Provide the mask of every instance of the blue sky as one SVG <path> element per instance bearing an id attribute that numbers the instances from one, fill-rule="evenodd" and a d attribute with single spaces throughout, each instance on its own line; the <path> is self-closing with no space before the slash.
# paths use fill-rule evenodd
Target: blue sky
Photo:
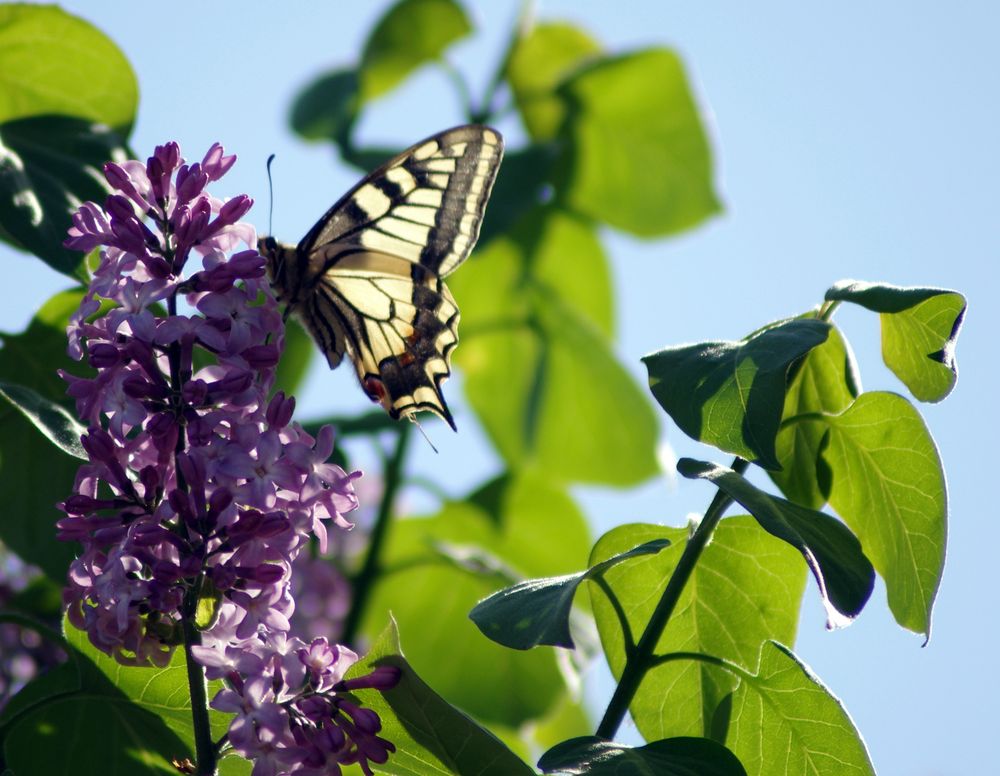
<path id="1" fill-rule="evenodd" d="M 992 591 L 986 583 L 1000 539 L 987 467 L 990 435 L 1000 430 L 995 397 L 997 309 L 997 184 L 1000 174 L 997 146 L 1000 7 L 986 2 L 951 4 L 923 2 L 843 3 L 820 8 L 798 3 L 539 2 L 538 16 L 575 20 L 612 50 L 669 44 L 682 54 L 712 135 L 718 185 L 726 211 L 696 231 L 670 241 L 640 241 L 608 232 L 618 297 L 619 352 L 641 380 L 639 357 L 662 346 L 697 340 L 738 338 L 765 322 L 812 307 L 831 283 L 844 277 L 956 288 L 971 303 L 958 349 L 960 380 L 954 395 L 940 405 L 922 408 L 950 476 L 949 554 L 929 646 L 893 624 L 880 585 L 862 617 L 847 630 L 827 633 L 819 600 L 807 596 L 796 651 L 844 702 L 865 736 L 880 774 L 934 776 L 980 772 L 992 761 L 1000 680 L 991 668 L 1000 634 Z M 88 1 L 64 6 L 97 24 L 123 48 L 140 77 L 141 106 L 132 144 L 143 155 L 167 139 L 177 139 L 189 157 L 198 157 L 216 139 L 242 159 L 224 183 L 256 198 L 255 224 L 266 232 L 265 158 L 276 152 L 275 233 L 293 243 L 356 178 L 326 146 L 307 146 L 291 137 L 285 120 L 292 93 L 323 70 L 354 59 L 384 4 L 205 3 L 182 0 L 151 13 L 149 5 Z M 364 139 L 401 146 L 461 120 L 445 77 L 428 70 L 367 113 L 360 129 Z M 682 524 L 686 513 L 703 510 L 712 494 L 706 485 L 659 481 L 627 494 L 591 489 L 578 492 L 598 531 L 631 520 Z M 435 435 L 439 457 L 423 448 L 417 466 L 429 472 L 451 468 L 449 491 L 457 495 L 496 467 L 459 401 L 458 378 L 446 387 L 461 429 L 460 437 Z M 65 282 L 36 262 L 0 246 L 0 256 L 15 280 L 0 287 L 0 330 L 19 330 L 37 304 Z M 510 1 L 474 5 L 480 35 L 455 49 L 455 59 L 481 92 L 517 7 Z M 877 325 L 872 315 L 844 308 L 836 316 L 856 348 L 866 389 L 903 390 L 879 362 Z M 311 412 L 367 406 L 347 369 L 330 375 L 323 368 L 312 375 L 302 401 Z M 677 455 L 712 456 L 663 420 L 664 437 Z M 511 123 L 500 127 L 516 147 L 520 130 Z"/>

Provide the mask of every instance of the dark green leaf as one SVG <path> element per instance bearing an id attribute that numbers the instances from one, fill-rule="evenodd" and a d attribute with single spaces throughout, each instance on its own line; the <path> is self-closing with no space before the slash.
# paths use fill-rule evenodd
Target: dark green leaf
<path id="1" fill-rule="evenodd" d="M 6 4 L 0 7 L 0 72 L 3 86 L 0 90 L 0 122 L 49 114 L 58 114 L 106 124 L 126 137 L 134 121 L 138 102 L 138 86 L 130 64 L 118 47 L 94 26 L 52 5 Z"/>
<path id="2" fill-rule="evenodd" d="M 846 408 L 857 397 L 859 381 L 853 356 L 848 345 L 836 327 L 831 327 L 827 340 L 813 349 L 798 363 L 787 388 L 782 423 L 776 441 L 777 456 L 782 468 L 768 472 L 771 478 L 789 499 L 801 505 L 817 509 L 827 502 L 827 494 L 822 491 L 816 476 L 821 444 L 827 429 L 825 421 L 812 417 L 816 413 L 837 413 Z"/>
<path id="3" fill-rule="evenodd" d="M 684 477 L 707 479 L 748 510 L 769 533 L 796 548 L 803 556 L 818 585 L 827 616 L 827 628 L 843 627 L 859 614 L 870 596 L 874 585 L 875 570 L 863 553 L 859 541 L 844 524 L 827 515 L 770 495 L 758 489 L 735 471 L 721 466 L 685 458 L 678 462 L 678 470 Z"/>
<path id="4" fill-rule="evenodd" d="M 515 42 L 505 73 L 516 103 L 529 134 L 536 140 L 547 140 L 554 137 L 562 124 L 566 110 L 565 102 L 555 94 L 556 86 L 574 70 L 601 52 L 600 44 L 579 28 L 566 22 L 551 22 L 535 25 Z"/>
<path id="5" fill-rule="evenodd" d="M 905 287 L 842 280 L 826 293 L 827 300 L 849 301 L 879 313 L 882 326 L 882 350 L 884 362 L 920 402 L 940 402 L 951 392 L 957 380 L 956 346 L 967 305 L 965 298 L 960 293 L 946 289 Z"/>
<path id="6" fill-rule="evenodd" d="M 349 670 L 348 677 L 362 676 L 378 666 L 395 666 L 401 670 L 401 680 L 397 686 L 383 693 L 373 690 L 363 690 L 356 693 L 364 705 L 378 713 L 383 725 L 380 735 L 393 743 L 397 749 L 385 765 L 377 766 L 378 772 L 408 776 L 425 776 L 459 774 L 474 776 L 505 776 L 530 775 L 533 771 L 493 735 L 435 693 L 415 672 L 402 654 L 395 623 L 391 623 L 375 641 L 366 657 Z"/>
<path id="7" fill-rule="evenodd" d="M 77 419 L 61 406 L 49 401 L 30 388 L 0 380 L 0 395 L 14 407 L 39 431 L 61 450 L 69 455 L 87 461 L 88 457 L 80 442 L 80 437 L 87 430 Z"/>
<path id="8" fill-rule="evenodd" d="M 503 479 L 483 489 L 490 492 L 485 508 L 477 495 L 447 504 L 436 517 L 404 520 L 394 524 L 386 547 L 382 573 L 366 611 L 362 630 L 371 637 L 378 633 L 391 611 L 398 622 L 409 661 L 444 698 L 483 721 L 517 728 L 526 720 L 545 716 L 565 691 L 554 653 L 548 650 L 512 651 L 486 640 L 468 618 L 469 609 L 504 583 L 493 568 L 456 563 L 440 550 L 466 547 L 482 558 L 485 551 L 520 576 L 541 577 L 568 573 L 584 565 L 590 543 L 584 518 L 568 495 L 540 478 L 526 475 Z"/>
<path id="9" fill-rule="evenodd" d="M 788 648 L 774 642 L 767 642 L 762 647 L 756 675 L 740 672 L 743 680 L 733 694 L 729 725 L 716 736 L 739 758 L 749 776 L 772 776 L 776 763 L 781 763 L 781 772 L 822 776 L 874 776 L 875 772 L 862 739 L 842 704 Z"/>
<path id="10" fill-rule="evenodd" d="M 79 461 L 69 457 L 51 443 L 19 412 L 5 403 L 0 403 L 0 499 L 4 505 L 0 526 L 0 537 L 24 560 L 39 566 L 51 580 L 61 585 L 65 582 L 66 570 L 76 551 L 75 544 L 57 541 L 55 523 L 65 515 L 54 505 L 71 494 Z M 0 380 L 27 386 L 46 401 L 66 402 L 66 383 L 55 373 L 58 367 L 85 374 L 88 368 L 70 360 L 66 354 L 67 341 L 65 331 L 69 316 L 79 305 L 81 292 L 65 292 L 50 299 L 38 312 L 25 331 L 17 335 L 3 334 L 0 352 Z"/>
<path id="11" fill-rule="evenodd" d="M 866 554 L 886 583 L 889 605 L 899 625 L 929 637 L 933 604 L 941 578 L 945 556 L 947 501 L 944 471 L 934 442 L 918 411 L 905 398 L 888 392 L 863 393 L 844 413 L 827 417 L 830 429 L 822 460 L 829 466 L 831 504 L 860 538 Z"/>
<path id="12" fill-rule="evenodd" d="M 660 539 L 646 543 L 601 562 L 580 573 L 556 577 L 527 580 L 499 591 L 481 601 L 472 609 L 469 616 L 486 636 L 497 643 L 515 649 L 524 650 L 540 645 L 558 646 L 573 649 L 574 645 L 569 628 L 573 599 L 578 586 L 585 580 L 601 576 L 608 569 L 630 558 L 658 552 L 669 544 L 669 540 Z"/>
<path id="13" fill-rule="evenodd" d="M 767 469 L 779 468 L 775 444 L 784 405 L 787 378 L 791 365 L 827 339 L 830 325 L 816 319 L 796 319 L 765 329 L 737 342 L 710 342 L 668 348 L 644 357 L 652 393 L 678 426 L 690 437 L 756 462 Z"/>
<path id="14" fill-rule="evenodd" d="M 679 58 L 667 49 L 649 49 L 600 61 L 580 71 L 561 86 L 559 93 L 570 107 L 559 136 L 569 144 L 563 167 L 563 185 L 557 185 L 557 196 L 572 207 L 600 221 L 641 236 L 669 235 L 695 226 L 721 209 L 713 186 L 711 157 L 706 135 Z"/>
<path id="15" fill-rule="evenodd" d="M 193 756 L 193 740 L 187 684 L 182 655 L 179 651 L 166 669 L 124 667 L 93 648 L 81 632 L 69 627 L 67 634 L 80 687 L 76 692 L 63 693 L 35 706 L 18 719 L 5 740 L 6 761 L 20 774 L 72 773 L 82 764 L 99 764 L 102 772 L 138 774 L 177 774 L 170 761 Z M 217 738 L 225 731 L 228 721 L 225 715 L 212 711 L 213 736 Z"/>
<path id="16" fill-rule="evenodd" d="M 680 737 L 656 741 L 636 748 L 588 736 L 563 742 L 545 753 L 537 765 L 544 773 L 586 774 L 592 776 L 745 776 L 746 772 L 736 757 L 722 745 L 706 738 Z"/>
<path id="17" fill-rule="evenodd" d="M 772 638 L 794 641 L 806 576 L 800 557 L 791 547 L 763 532 L 750 516 L 723 519 L 699 560 L 655 649 L 656 654 L 703 652 L 744 665 L 755 665 L 762 640 Z M 604 650 L 614 676 L 621 676 L 627 648 L 637 642 L 687 543 L 687 530 L 660 526 L 635 524 L 613 529 L 597 542 L 590 557 L 593 564 L 636 545 L 658 538 L 669 538 L 673 545 L 657 554 L 610 569 L 605 576 L 607 586 L 589 585 L 595 617 Z M 708 736 L 717 705 L 737 685 L 733 675 L 705 661 L 677 659 L 663 662 L 648 671 L 629 709 L 645 740 L 684 736 Z M 625 617 L 626 636 L 620 616 Z"/>
<path id="18" fill-rule="evenodd" d="M 184 654 L 181 648 L 175 650 L 168 665 L 164 668 L 122 665 L 90 644 L 86 634 L 74 628 L 64 618 L 64 626 L 67 640 L 74 649 L 80 666 L 84 693 L 96 695 L 102 693 L 114 698 L 119 692 L 136 706 L 156 715 L 181 740 L 193 751 L 194 737 L 191 721 L 191 705 Z M 210 710 L 209 715 L 213 738 L 217 740 L 226 732 L 232 718 L 231 714 Z M 223 687 L 221 680 L 208 683 L 208 699 Z"/>
<path id="19" fill-rule="evenodd" d="M 420 66 L 428 62 L 439 60 L 444 51 L 454 42 L 466 36 L 473 29 L 463 8 L 452 0 L 401 0 L 383 15 L 370 35 L 363 52 L 359 72 L 361 99 L 368 101 L 392 89 Z"/>
<path id="20" fill-rule="evenodd" d="M 302 137 L 308 140 L 341 140 L 347 136 L 356 118 L 359 105 L 359 88 L 357 71 L 353 69 L 339 69 L 319 77 L 298 93 L 292 106 L 290 120 L 292 129 Z"/>
<path id="21" fill-rule="evenodd" d="M 121 136 L 110 130 L 82 119 L 53 116 L 43 116 L 0 123 L 0 226 L 23 248 L 33 253 L 54 269 L 77 279 L 82 279 L 83 254 L 63 247 L 72 216 L 83 200 L 103 201 L 109 192 L 101 169 L 108 160 L 125 158 Z"/>

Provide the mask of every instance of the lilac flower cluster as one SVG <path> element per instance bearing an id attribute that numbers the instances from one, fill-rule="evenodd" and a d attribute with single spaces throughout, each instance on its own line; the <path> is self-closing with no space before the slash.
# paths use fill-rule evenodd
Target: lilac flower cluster
<path id="1" fill-rule="evenodd" d="M 165 666 L 178 643 L 198 641 L 194 624 L 202 626 L 198 659 L 232 683 L 213 703 L 236 713 L 229 740 L 241 754 L 283 764 L 281 772 L 305 772 L 317 762 L 384 762 L 392 746 L 375 736 L 379 718 L 340 699 L 343 672 L 356 656 L 321 639 L 306 647 L 285 637 L 294 605 L 289 581 L 293 561 L 312 536 L 325 551 L 328 522 L 349 529 L 345 513 L 358 506 L 352 482 L 359 476 L 327 462 L 333 448 L 333 429 L 324 427 L 314 439 L 292 420 L 295 399 L 271 392 L 284 334 L 281 314 L 265 277 L 264 260 L 254 248 L 232 253 L 241 244 L 256 246 L 254 227 L 239 221 L 253 204 L 244 194 L 223 202 L 209 195 L 204 188 L 224 175 L 236 160 L 215 144 L 200 163 L 185 164 L 175 143 L 159 146 L 147 162 L 107 163 L 104 175 L 114 191 L 102 207 L 88 201 L 75 213 L 66 246 L 87 252 L 101 246 L 100 263 L 68 330 L 71 356 L 86 360 L 97 373 L 87 378 L 63 374 L 88 430 L 81 440 L 90 461 L 80 469 L 59 525 L 61 539 L 81 542 L 84 550 L 71 566 L 65 597 L 71 623 L 87 632 L 92 643 L 125 664 Z M 387 686 L 399 676 L 373 675 L 368 686 Z M 186 302 L 191 312 L 178 313 L 178 300 Z M 279 772 L 263 764 L 254 774 Z M 275 704 L 287 714 L 280 726 Z"/>

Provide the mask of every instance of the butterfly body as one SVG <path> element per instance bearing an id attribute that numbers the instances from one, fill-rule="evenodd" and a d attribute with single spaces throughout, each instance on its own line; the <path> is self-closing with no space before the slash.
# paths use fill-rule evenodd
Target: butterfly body
<path id="1" fill-rule="evenodd" d="M 503 151 L 501 135 L 487 126 L 465 125 L 441 132 L 406 150 L 366 177 L 327 211 L 296 247 L 282 245 L 270 237 L 259 240 L 259 250 L 267 259 L 268 273 L 279 300 L 304 324 L 334 369 L 346 356 L 352 360 L 363 390 L 394 418 L 409 417 L 421 409 L 433 412 L 455 427 L 440 389 L 450 372 L 450 355 L 458 341 L 459 310 L 443 279 L 467 258 L 474 245 Z"/>

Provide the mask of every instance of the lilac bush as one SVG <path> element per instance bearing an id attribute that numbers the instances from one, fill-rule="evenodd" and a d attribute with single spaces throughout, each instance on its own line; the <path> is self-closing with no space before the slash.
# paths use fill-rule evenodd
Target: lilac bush
<path id="1" fill-rule="evenodd" d="M 351 528 L 345 515 L 358 505 L 353 483 L 360 475 L 328 462 L 334 443 L 332 427 L 323 427 L 314 438 L 293 421 L 294 399 L 272 389 L 284 338 L 283 319 L 265 276 L 264 260 L 256 250 L 254 227 L 240 221 L 253 202 L 244 194 L 222 202 L 207 193 L 206 186 L 222 177 L 236 161 L 216 143 L 199 163 L 185 164 L 176 142 L 157 147 L 147 162 L 108 163 L 104 175 L 114 191 L 102 207 L 88 201 L 75 213 L 66 246 L 87 252 L 100 247 L 100 263 L 68 330 L 71 356 L 86 360 L 97 374 L 85 378 L 63 373 L 87 431 L 81 440 L 90 460 L 79 469 L 73 494 L 61 505 L 67 516 L 59 521 L 59 538 L 84 545 L 71 567 L 64 597 L 70 621 L 97 647 L 125 664 L 165 666 L 179 643 L 227 687 L 211 702 L 215 708 L 235 713 L 228 744 L 255 761 L 254 774 L 338 772 L 336 763 L 384 763 L 394 747 L 376 735 L 381 726 L 377 715 L 352 703 L 343 693 L 362 687 L 390 688 L 399 678 L 395 669 L 379 669 L 365 677 L 344 681 L 344 673 L 358 656 L 319 637 L 308 644 L 287 634 L 294 605 L 291 583 L 292 563 L 312 538 L 325 551 L 328 525 Z"/>

